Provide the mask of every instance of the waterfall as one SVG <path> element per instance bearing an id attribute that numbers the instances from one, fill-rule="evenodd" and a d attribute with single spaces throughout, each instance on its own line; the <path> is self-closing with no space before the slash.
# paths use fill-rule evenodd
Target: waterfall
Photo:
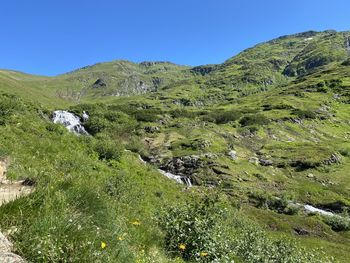
<path id="1" fill-rule="evenodd" d="M 176 175 L 173 174 L 160 169 L 158 169 L 159 172 L 168 178 L 176 181 L 177 183 L 184 184 L 189 187 L 192 187 L 192 184 L 190 178 L 184 176 Z"/>
<path id="2" fill-rule="evenodd" d="M 335 216 L 335 214 L 331 212 L 326 211 L 321 209 L 316 208 L 310 205 L 305 205 L 303 206 L 306 212 L 309 213 L 317 213 L 322 215 L 331 216 Z"/>
<path id="3" fill-rule="evenodd" d="M 85 129 L 80 120 L 80 117 L 74 114 L 67 111 L 59 110 L 53 112 L 52 119 L 54 123 L 64 125 L 69 131 L 74 133 L 78 135 L 80 134 L 84 135 L 88 135 L 88 133 Z M 84 112 L 83 117 L 84 121 L 88 119 L 89 117 L 86 112 Z"/>

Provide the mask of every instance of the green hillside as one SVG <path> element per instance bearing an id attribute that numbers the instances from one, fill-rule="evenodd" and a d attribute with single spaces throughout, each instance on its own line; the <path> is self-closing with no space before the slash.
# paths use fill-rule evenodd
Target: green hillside
<path id="1" fill-rule="evenodd" d="M 169 62 L 139 62 L 117 61 L 97 64 L 55 77 L 33 76 L 13 71 L 0 70 L 0 156 L 11 160 L 7 175 L 13 179 L 29 179 L 35 183 L 35 192 L 0 207 L 0 225 L 2 232 L 8 232 L 17 252 L 30 262 L 233 262 L 348 262 L 350 243 L 350 132 L 350 61 L 349 32 L 337 32 L 328 30 L 323 32 L 310 31 L 278 38 L 245 50 L 221 64 L 192 67 L 175 65 Z M 67 110 L 81 117 L 85 111 L 90 117 L 82 124 L 91 136 L 77 136 L 51 121 L 52 111 L 58 109 Z M 157 169 L 189 179 L 193 186 L 189 187 L 167 178 Z M 305 204 L 334 214 L 329 216 L 305 210 Z"/>

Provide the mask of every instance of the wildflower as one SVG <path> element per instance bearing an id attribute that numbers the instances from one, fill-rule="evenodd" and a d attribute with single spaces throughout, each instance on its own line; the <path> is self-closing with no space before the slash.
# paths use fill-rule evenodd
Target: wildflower
<path id="1" fill-rule="evenodd" d="M 140 221 L 136 220 L 131 223 L 135 226 L 137 226 L 141 225 Z"/>
<path id="2" fill-rule="evenodd" d="M 200 255 L 200 257 L 204 257 L 208 256 L 208 253 L 206 252 L 201 252 Z"/>
<path id="3" fill-rule="evenodd" d="M 180 244 L 179 245 L 179 249 L 183 251 L 186 249 L 186 245 L 182 243 Z"/>
<path id="4" fill-rule="evenodd" d="M 121 241 L 123 241 L 125 239 L 124 235 L 120 235 L 122 236 L 118 236 L 118 240 Z"/>
<path id="5" fill-rule="evenodd" d="M 108 245 L 104 242 L 101 242 L 101 249 L 105 249 L 107 246 Z"/>

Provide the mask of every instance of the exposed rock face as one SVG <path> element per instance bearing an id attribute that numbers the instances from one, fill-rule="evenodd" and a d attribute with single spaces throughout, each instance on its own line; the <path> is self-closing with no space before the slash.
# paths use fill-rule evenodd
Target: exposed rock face
<path id="1" fill-rule="evenodd" d="M 190 155 L 192 156 L 175 157 L 170 160 L 166 163 L 160 167 L 161 169 L 171 173 L 180 175 L 185 176 L 191 176 L 196 173 L 198 169 L 203 167 L 203 165 L 204 165 L 199 156 L 195 155 Z"/>
<path id="2" fill-rule="evenodd" d="M 203 76 L 208 74 L 218 68 L 217 67 L 216 65 L 205 65 L 203 66 L 198 66 L 191 69 L 192 72 L 197 73 Z"/>
<path id="3" fill-rule="evenodd" d="M 328 165 L 339 163 L 341 162 L 341 156 L 337 155 L 339 154 L 333 153 L 330 158 L 324 161 L 325 164 Z"/>
<path id="4" fill-rule="evenodd" d="M 103 88 L 107 86 L 106 82 L 102 79 L 100 78 L 96 80 L 92 86 L 94 88 Z"/>

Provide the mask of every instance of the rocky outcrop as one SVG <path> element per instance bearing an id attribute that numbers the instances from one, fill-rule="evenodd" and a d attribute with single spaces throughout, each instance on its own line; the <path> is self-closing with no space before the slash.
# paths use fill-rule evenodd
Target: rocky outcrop
<path id="1" fill-rule="evenodd" d="M 232 160 L 236 160 L 237 158 L 237 152 L 234 150 L 230 150 L 227 154 Z"/>
<path id="2" fill-rule="evenodd" d="M 329 165 L 336 164 L 341 162 L 341 156 L 335 153 L 333 153 L 330 158 L 324 161 L 324 164 Z"/>
<path id="3" fill-rule="evenodd" d="M 107 87 L 107 85 L 106 81 L 100 78 L 98 79 L 93 83 L 92 87 L 97 89 L 99 88 L 103 88 Z"/>
<path id="4" fill-rule="evenodd" d="M 174 174 L 191 177 L 192 176 L 198 171 L 198 169 L 202 168 L 204 165 L 203 161 L 199 158 L 201 157 L 196 155 L 192 155 L 190 156 L 174 157 L 168 161 L 160 167 L 161 169 Z"/>
<path id="5" fill-rule="evenodd" d="M 192 72 L 198 74 L 202 75 L 202 76 L 206 75 L 210 73 L 219 67 L 216 65 L 204 65 L 202 66 L 198 66 L 191 69 Z"/>
<path id="6" fill-rule="evenodd" d="M 21 196 L 26 195 L 32 192 L 32 187 L 23 185 L 24 181 L 10 182 L 6 177 L 7 167 L 9 163 L 9 158 L 2 158 L 0 161 L 0 205 L 11 201 Z M 21 257 L 11 252 L 13 246 L 11 242 L 0 232 L 0 262 L 9 263 L 21 263 L 25 262 Z"/>
<path id="7" fill-rule="evenodd" d="M 145 126 L 144 128 L 145 132 L 150 133 L 156 133 L 160 131 L 160 128 L 156 126 Z"/>

